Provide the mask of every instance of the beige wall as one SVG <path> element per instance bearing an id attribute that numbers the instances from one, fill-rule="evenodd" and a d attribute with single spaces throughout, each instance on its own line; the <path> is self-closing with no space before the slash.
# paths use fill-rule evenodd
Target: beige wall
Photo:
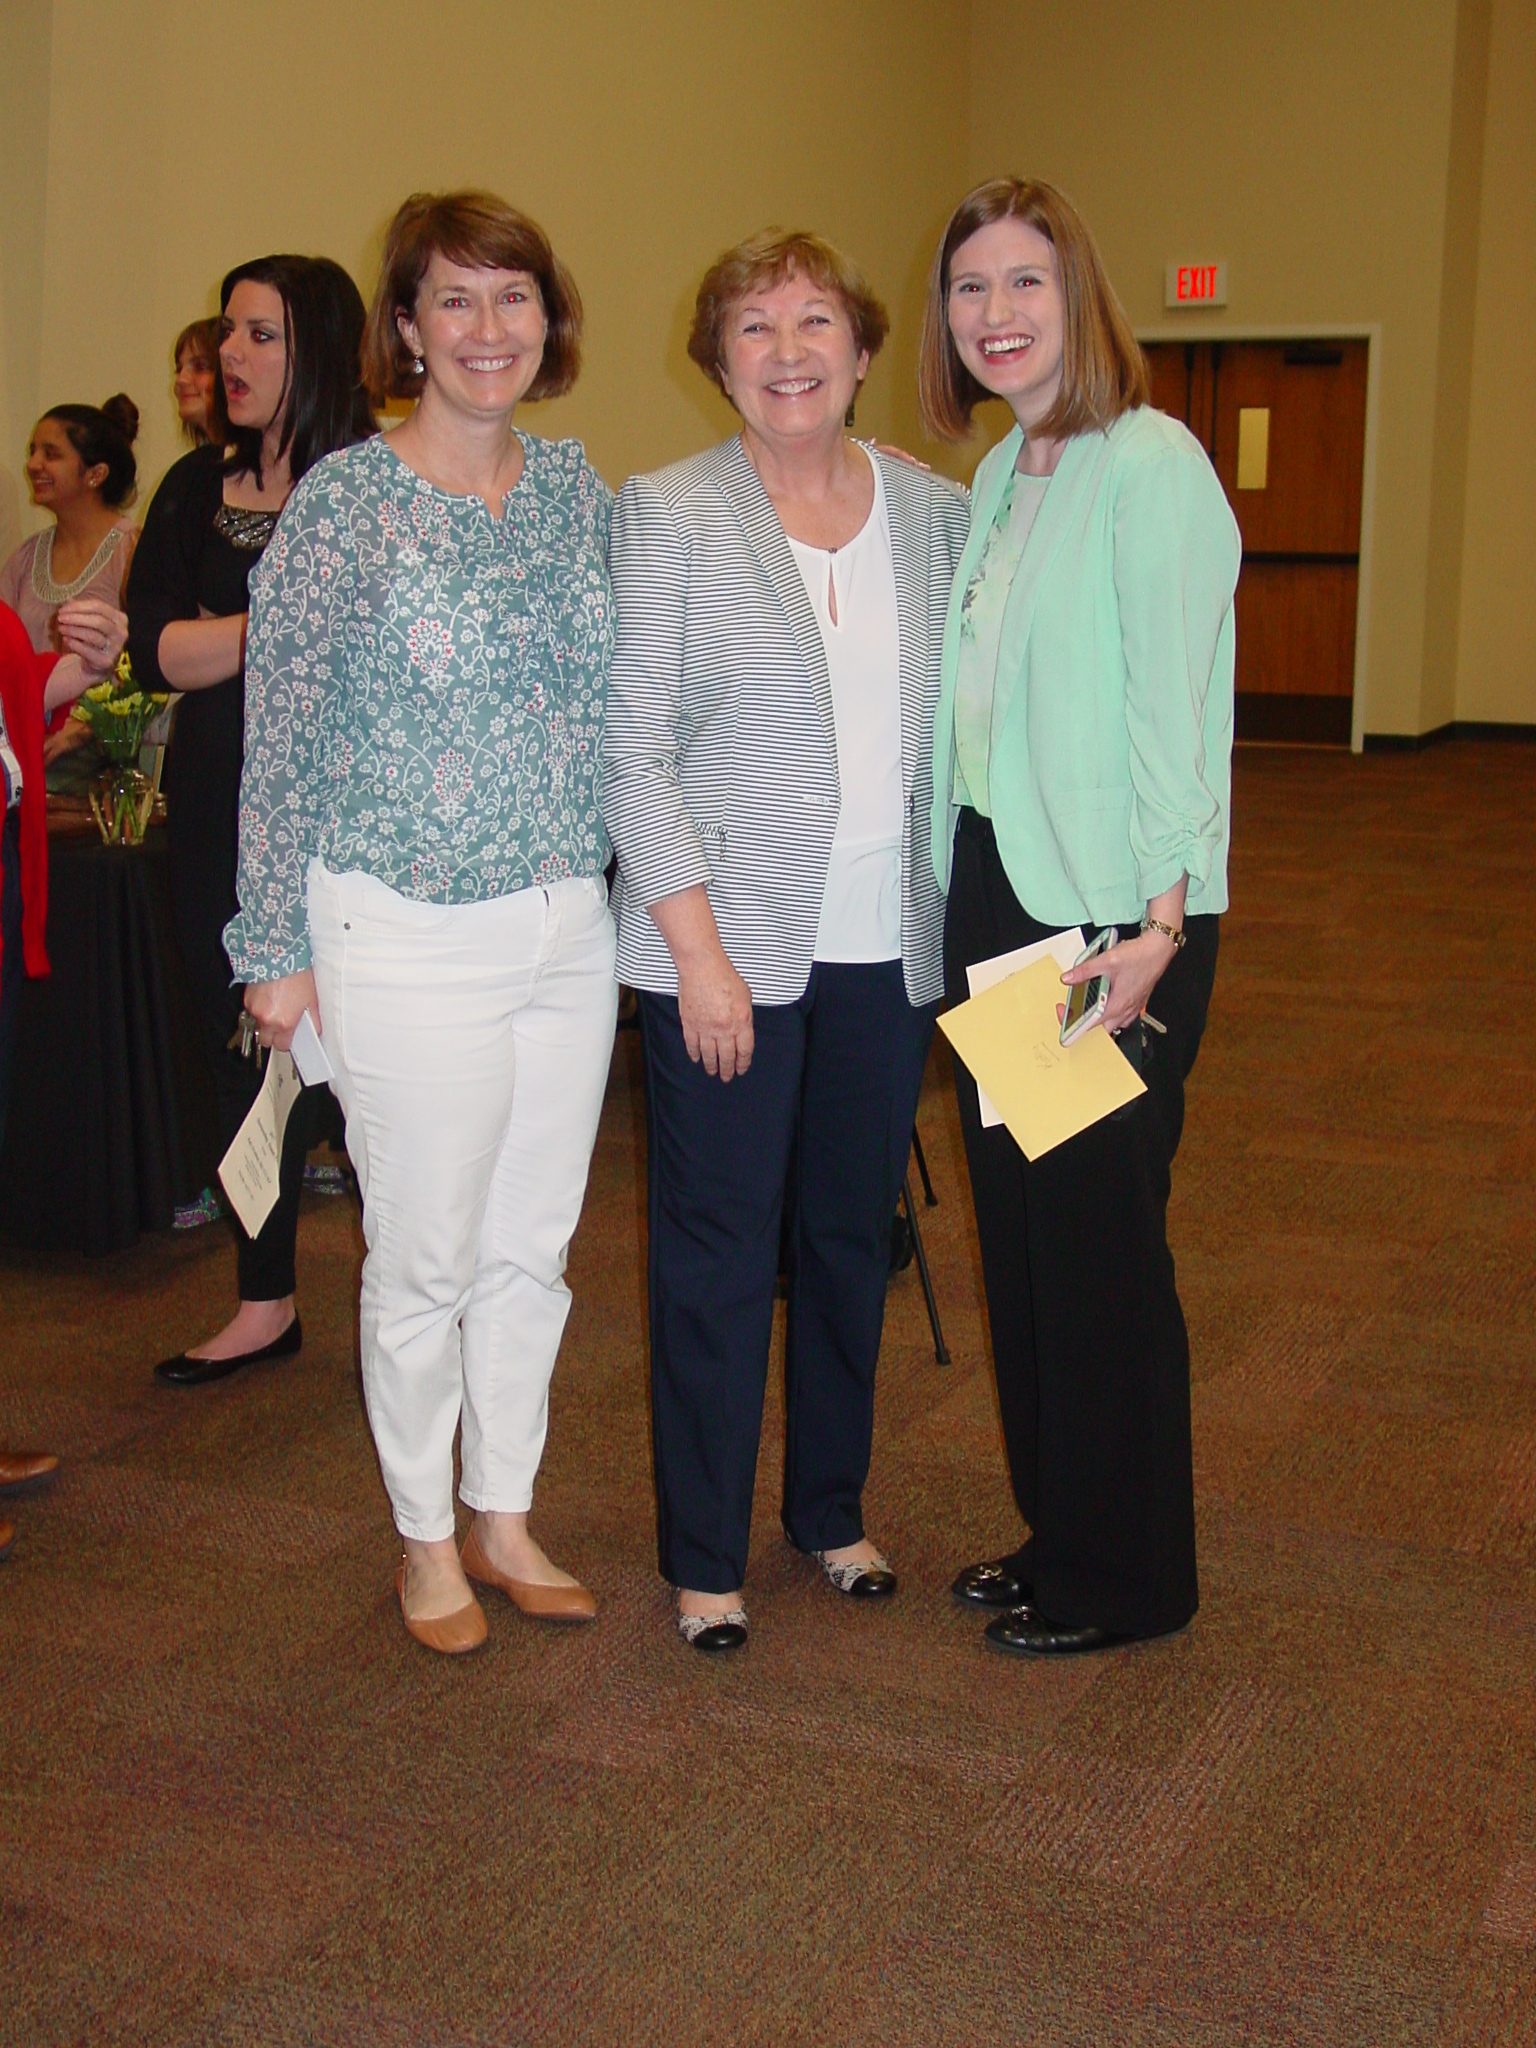
<path id="1" fill-rule="evenodd" d="M 1455 711 L 1459 719 L 1536 723 L 1536 7 L 1531 0 L 1494 0 L 1486 114 L 1466 480 L 1466 505 Z"/>
<path id="2" fill-rule="evenodd" d="M 1083 206 L 1135 325 L 1142 331 L 1180 321 L 1204 337 L 1292 325 L 1380 325 L 1379 437 L 1365 720 L 1369 732 L 1414 732 L 1425 726 L 1424 663 L 1435 401 L 1456 24 L 1455 0 L 1140 0 L 1081 0 L 1050 14 L 1048 36 L 1035 10 L 977 8 L 973 35 L 971 169 L 978 176 L 1012 168 L 1056 180 Z M 1223 258 L 1230 264 L 1230 304 L 1223 312 L 1165 315 L 1162 266 L 1170 259 Z"/>
<path id="3" fill-rule="evenodd" d="M 947 208 L 970 178 L 1013 167 L 1055 178 L 1083 204 L 1138 328 L 1163 328 L 1162 267 L 1170 257 L 1223 256 L 1232 268 L 1227 311 L 1186 317 L 1198 334 L 1331 325 L 1379 328 L 1379 418 L 1363 720 L 1369 732 L 1415 733 L 1454 716 L 1536 721 L 1530 561 L 1536 536 L 1531 357 L 1536 326 L 1533 0 L 1087 0 L 1046 12 L 1021 0 L 783 0 L 772 10 L 691 0 L 572 0 L 558 10 L 520 0 L 465 0 L 447 16 L 411 0 L 269 0 L 258 10 L 187 0 L 9 0 L 0 100 L 8 157 L 0 215 L 0 541 L 15 530 L 21 446 L 40 405 L 127 389 L 144 412 L 140 467 L 151 484 L 178 451 L 166 351 L 181 324 L 213 307 L 218 277 L 233 262 L 280 246 L 334 254 L 369 289 L 387 216 L 408 189 L 481 181 L 542 218 L 578 276 L 588 305 L 588 369 L 572 397 L 529 414 L 537 431 L 578 433 L 611 481 L 703 446 L 731 422 L 682 353 L 696 277 L 721 245 L 770 220 L 816 225 L 859 258 L 892 307 L 895 328 L 860 413 L 865 427 L 923 448 L 912 386 L 923 273 Z M 967 451 L 924 451 L 963 475 L 986 433 Z"/>
<path id="4" fill-rule="evenodd" d="M 574 395 L 528 413 L 535 431 L 578 433 L 611 481 L 701 448 L 730 428 L 731 416 L 686 358 L 682 346 L 697 277 L 722 246 L 771 220 L 815 226 L 854 254 L 893 309 L 894 336 L 874 368 L 860 423 L 911 442 L 918 434 L 913 388 L 920 285 L 917 263 L 963 173 L 965 38 L 946 30 L 942 7 L 887 7 L 878 0 L 781 0 L 774 10 L 659 0 L 630 5 L 466 0 L 446 14 L 411 0 L 374 0 L 366 7 L 269 0 L 258 10 L 187 0 L 56 0 L 52 13 L 52 84 L 38 374 L 24 347 L 13 350 L 6 462 L 14 477 L 28 426 L 39 405 L 126 389 L 142 409 L 141 468 L 153 480 L 178 453 L 167 350 L 183 322 L 216 307 L 217 280 L 230 264 L 278 247 L 334 254 L 369 291 L 387 218 L 410 189 L 480 182 L 510 197 L 543 221 L 578 278 L 588 309 L 587 368 Z"/>

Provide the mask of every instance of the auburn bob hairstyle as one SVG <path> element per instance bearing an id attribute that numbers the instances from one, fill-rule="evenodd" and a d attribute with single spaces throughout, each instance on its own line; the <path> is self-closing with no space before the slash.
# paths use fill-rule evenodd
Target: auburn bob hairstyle
<path id="1" fill-rule="evenodd" d="M 849 318 L 857 350 L 875 356 L 889 331 L 888 313 L 855 265 L 827 242 L 812 233 L 768 228 L 721 254 L 700 283 L 687 347 L 689 356 L 724 394 L 723 360 L 725 328 L 733 308 L 751 292 L 773 288 L 792 277 L 804 278 L 841 302 Z"/>
<path id="2" fill-rule="evenodd" d="M 1063 369 L 1060 396 L 1048 415 L 1032 430 L 1037 438 L 1055 440 L 1109 427 L 1118 416 L 1149 402 L 1147 363 L 1108 278 L 1090 231 L 1073 204 L 1054 187 L 1039 181 L 1008 177 L 986 181 L 965 196 L 949 220 L 930 271 L 919 359 L 919 397 L 925 425 L 936 438 L 957 442 L 968 434 L 975 406 L 990 395 L 963 364 L 949 329 L 948 308 L 953 260 L 964 243 L 980 229 L 1004 219 L 1017 219 L 1042 234 L 1054 250 L 1063 307 Z"/>
<path id="3" fill-rule="evenodd" d="M 368 314 L 363 349 L 364 380 L 376 401 L 416 394 L 422 380 L 414 373 L 412 354 L 399 330 L 399 316 L 414 320 L 421 285 L 434 254 L 467 268 L 525 272 L 535 280 L 548 327 L 541 366 L 526 396 L 533 399 L 562 395 L 573 386 L 579 373 L 582 307 L 577 285 L 537 223 L 492 194 L 467 190 L 440 194 L 414 193 L 398 210 L 387 233 L 380 276 Z"/>

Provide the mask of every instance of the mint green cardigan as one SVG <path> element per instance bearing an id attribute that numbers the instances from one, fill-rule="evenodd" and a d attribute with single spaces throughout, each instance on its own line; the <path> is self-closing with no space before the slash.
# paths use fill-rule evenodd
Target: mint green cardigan
<path id="1" fill-rule="evenodd" d="M 1005 608 L 998 658 L 998 689 L 1007 710 L 992 737 L 989 790 L 992 820 L 1004 869 L 1022 906 L 1046 925 L 1135 923 L 1151 899 L 1189 875 L 1186 914 L 1221 912 L 1227 903 L 1234 657 L 1233 599 L 1242 554 L 1238 527 L 1208 458 L 1184 426 L 1145 407 L 1069 441 L 1043 499 Z M 979 465 L 973 487 L 970 535 L 957 570 L 945 627 L 934 752 L 932 843 L 936 879 L 947 892 L 958 809 L 952 799 L 955 760 L 953 711 L 962 601 L 1023 438 L 1017 427 Z"/>

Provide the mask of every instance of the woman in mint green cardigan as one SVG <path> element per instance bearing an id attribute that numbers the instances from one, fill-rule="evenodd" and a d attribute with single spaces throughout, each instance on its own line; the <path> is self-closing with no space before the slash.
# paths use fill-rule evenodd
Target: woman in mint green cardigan
<path id="1" fill-rule="evenodd" d="M 1238 528 L 1204 452 L 1183 426 L 1148 408 L 1145 364 L 1085 226 L 1066 198 L 1044 184 L 1002 178 L 976 188 L 954 212 L 934 262 L 925 321 L 921 396 L 930 429 L 959 440 L 983 397 L 1003 398 L 1017 423 L 975 474 L 970 534 L 949 607 L 935 735 L 931 846 L 946 909 L 946 996 L 964 1000 L 968 966 L 1072 927 L 1122 935 L 1107 955 L 1063 979 L 1109 976 L 1105 1024 L 1147 1084 L 1137 1101 L 1030 1164 L 1002 1125 L 982 1125 L 975 1082 L 957 1066 L 959 1102 L 981 1246 L 1004 1434 L 1016 1504 L 1030 1534 L 1017 1550 L 960 1572 L 956 1597 L 995 1612 L 986 1639 L 1010 1653 L 1060 1656 L 1182 1628 L 1197 1609 L 1188 1342 L 1165 1231 L 1171 1167 L 1215 972 L 1219 914 L 1226 908 Z"/>

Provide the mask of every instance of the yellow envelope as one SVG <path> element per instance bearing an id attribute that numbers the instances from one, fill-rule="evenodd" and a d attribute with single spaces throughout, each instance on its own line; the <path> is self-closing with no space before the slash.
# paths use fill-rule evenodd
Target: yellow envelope
<path id="1" fill-rule="evenodd" d="M 1061 1047 L 1056 1005 L 1065 999 L 1059 963 L 1046 956 L 939 1017 L 939 1025 L 1028 1158 L 1034 1160 L 1145 1092 L 1145 1085 L 1107 1032 L 1096 1026 L 1069 1047 Z"/>

